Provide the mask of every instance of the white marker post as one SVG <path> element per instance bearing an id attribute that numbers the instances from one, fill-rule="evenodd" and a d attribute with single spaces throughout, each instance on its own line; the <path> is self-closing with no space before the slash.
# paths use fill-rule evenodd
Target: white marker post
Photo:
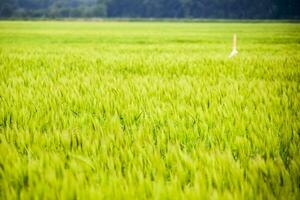
<path id="1" fill-rule="evenodd" d="M 235 33 L 233 36 L 233 43 L 232 52 L 230 53 L 229 58 L 231 58 L 237 55 L 238 54 L 237 47 L 237 36 Z"/>

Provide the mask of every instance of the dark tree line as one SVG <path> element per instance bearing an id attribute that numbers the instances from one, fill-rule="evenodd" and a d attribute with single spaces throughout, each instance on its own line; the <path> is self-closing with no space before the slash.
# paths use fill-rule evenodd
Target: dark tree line
<path id="1" fill-rule="evenodd" d="M 300 19 L 300 0 L 0 0 L 0 17 L 16 17 L 20 18 L 27 17 L 44 17 L 48 18 L 83 17 L 113 17 L 146 18 L 220 18 L 243 19 Z"/>

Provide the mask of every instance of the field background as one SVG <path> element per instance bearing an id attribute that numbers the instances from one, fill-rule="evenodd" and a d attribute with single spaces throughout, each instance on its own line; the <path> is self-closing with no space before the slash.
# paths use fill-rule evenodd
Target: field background
<path id="1" fill-rule="evenodd" d="M 74 199 L 99 198 L 111 199 L 128 198 L 181 199 L 185 198 L 232 199 L 299 199 L 300 195 L 300 64 L 300 25 L 296 23 L 217 23 L 131 22 L 43 22 L 1 21 L 0 26 L 0 199 L 29 198 L 55 199 L 60 198 Z M 237 33 L 239 55 L 233 59 L 226 58 L 231 50 L 232 33 Z"/>

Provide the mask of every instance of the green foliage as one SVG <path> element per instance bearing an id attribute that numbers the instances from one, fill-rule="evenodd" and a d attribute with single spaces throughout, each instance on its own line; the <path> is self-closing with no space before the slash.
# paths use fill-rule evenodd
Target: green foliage
<path id="1" fill-rule="evenodd" d="M 0 199 L 179 199 L 299 199 L 300 171 L 300 70 L 300 28 L 299 24 L 273 24 L 170 23 L 65 22 L 0 22 Z M 227 58 L 231 48 L 231 39 L 234 32 L 238 35 L 239 55 L 233 59 Z"/>
<path id="2" fill-rule="evenodd" d="M 252 1 L 240 0 L 0 0 L 0 18 L 16 17 L 20 18 L 25 17 L 30 17 L 39 18 L 43 17 L 50 18 L 65 18 L 74 17 L 78 18 L 99 17 L 116 17 L 139 18 L 219 18 L 242 19 L 300 19 L 300 0 L 250 0 Z"/>

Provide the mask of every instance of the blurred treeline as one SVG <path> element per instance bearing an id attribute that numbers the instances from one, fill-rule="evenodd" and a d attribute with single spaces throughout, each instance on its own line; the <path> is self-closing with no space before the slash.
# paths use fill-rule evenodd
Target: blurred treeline
<path id="1" fill-rule="evenodd" d="M 300 19 L 300 0 L 0 0 L 0 17 L 33 18 L 31 17 L 43 18 L 65 18 L 72 17 L 76 18 L 99 17 L 115 17 L 138 18 L 215 18 L 248 19 Z"/>

